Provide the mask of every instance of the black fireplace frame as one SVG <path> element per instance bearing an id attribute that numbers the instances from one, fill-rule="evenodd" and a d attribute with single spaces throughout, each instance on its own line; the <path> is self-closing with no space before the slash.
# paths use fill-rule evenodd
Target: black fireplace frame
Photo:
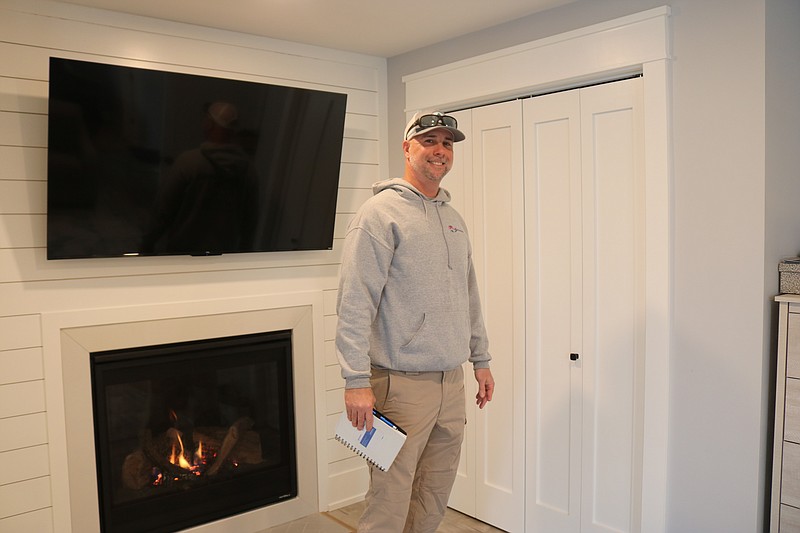
<path id="1" fill-rule="evenodd" d="M 90 353 L 90 364 L 97 477 L 98 500 L 100 516 L 100 528 L 103 533 L 166 533 L 196 526 L 294 498 L 298 496 L 297 437 L 295 416 L 292 330 L 267 332 Z M 114 503 L 111 469 L 109 444 L 101 437 L 108 433 L 108 424 L 105 418 L 106 406 L 102 391 L 120 373 L 142 373 L 146 365 L 152 368 L 154 357 L 169 356 L 171 365 L 184 363 L 193 365 L 221 355 L 226 358 L 225 362 L 253 360 L 262 357 L 277 359 L 284 370 L 278 384 L 282 407 L 281 427 L 286 430 L 285 460 L 279 465 L 247 472 L 230 478 L 205 484 L 201 487 L 203 505 L 196 504 L 197 489 L 169 493 L 124 503 Z M 270 489 L 270 482 L 278 480 Z"/>

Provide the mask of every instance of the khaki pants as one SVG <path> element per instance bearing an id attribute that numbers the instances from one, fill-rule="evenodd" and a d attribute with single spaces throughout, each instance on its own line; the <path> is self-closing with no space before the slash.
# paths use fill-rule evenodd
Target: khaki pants
<path id="1" fill-rule="evenodd" d="M 370 486 L 366 496 L 366 508 L 359 523 L 358 532 L 393 533 L 434 533 L 442 520 L 457 471 L 464 432 L 465 416 L 464 376 L 462 366 L 446 372 L 424 372 L 416 373 L 393 371 L 373 368 L 371 382 L 376 399 L 376 408 L 406 431 L 407 440 L 387 473 L 370 466 Z"/>

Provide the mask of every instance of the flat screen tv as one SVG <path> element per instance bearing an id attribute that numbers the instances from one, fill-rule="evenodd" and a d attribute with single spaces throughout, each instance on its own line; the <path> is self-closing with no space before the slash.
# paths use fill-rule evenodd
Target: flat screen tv
<path id="1" fill-rule="evenodd" d="M 170 255 L 197 255 L 330 249 L 332 245 L 347 96 L 339 93 L 51 57 L 49 84 L 47 258 L 52 259 Z"/>

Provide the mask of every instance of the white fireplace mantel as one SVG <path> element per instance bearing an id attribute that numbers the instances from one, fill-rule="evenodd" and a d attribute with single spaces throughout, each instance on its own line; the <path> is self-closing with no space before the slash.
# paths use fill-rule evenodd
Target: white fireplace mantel
<path id="1" fill-rule="evenodd" d="M 298 496 L 293 499 L 193 528 L 189 532 L 215 533 L 224 531 L 253 532 L 320 511 L 320 502 L 327 501 L 324 489 L 325 446 L 323 394 L 319 391 L 323 382 L 323 295 L 318 291 L 238 298 L 179 302 L 167 304 L 55 312 L 42 315 L 42 332 L 48 423 L 54 533 L 91 533 L 99 531 L 99 514 L 95 460 L 89 356 L 90 352 L 292 329 L 297 451 Z"/>

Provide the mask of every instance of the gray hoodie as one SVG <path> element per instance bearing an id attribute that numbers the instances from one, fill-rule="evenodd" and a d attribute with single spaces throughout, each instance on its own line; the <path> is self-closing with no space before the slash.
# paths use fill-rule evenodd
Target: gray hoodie
<path id="1" fill-rule="evenodd" d="M 469 359 L 477 369 L 489 367 L 488 343 L 482 316 L 470 244 L 463 219 L 449 204 L 450 194 L 441 187 L 436 198 L 428 199 L 403 178 L 381 181 L 373 185 L 374 196 L 365 202 L 349 226 L 344 246 L 337 306 L 338 318 L 336 350 L 347 388 L 369 387 L 370 366 L 406 371 L 441 371 L 453 369 Z"/>

